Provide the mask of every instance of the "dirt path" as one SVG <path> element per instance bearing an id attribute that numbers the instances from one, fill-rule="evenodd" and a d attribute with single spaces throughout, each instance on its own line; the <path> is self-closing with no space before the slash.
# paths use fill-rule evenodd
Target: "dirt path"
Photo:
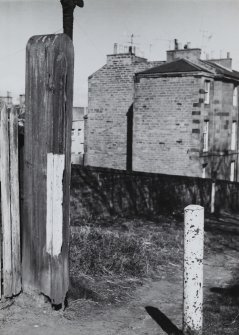
<path id="1" fill-rule="evenodd" d="M 182 301 L 183 275 L 182 270 L 178 264 L 167 264 L 167 271 L 164 271 L 165 277 L 154 281 L 149 280 L 135 291 L 125 304 L 108 305 L 87 300 L 80 300 L 70 303 L 68 308 L 64 311 L 54 311 L 49 304 L 44 302 L 40 296 L 37 300 L 30 296 L 23 294 L 11 301 L 0 302 L 0 335 L 49 335 L 54 334 L 63 335 L 127 335 L 148 335 L 165 334 L 146 313 L 144 307 L 148 305 L 157 307 L 164 312 L 180 329 L 182 325 Z M 209 242 L 205 243 L 206 251 L 204 262 L 204 300 L 206 304 L 211 298 L 215 301 L 209 288 L 216 287 L 225 287 L 229 285 L 235 271 L 239 269 L 239 250 L 238 246 L 239 226 L 238 227 L 239 217 L 225 216 L 221 219 L 210 218 L 206 223 L 206 239 L 210 236 Z"/>
<path id="2" fill-rule="evenodd" d="M 83 300 L 70 304 L 69 308 L 65 312 L 61 311 L 53 311 L 50 306 L 39 298 L 37 301 L 27 295 L 23 294 L 16 298 L 11 306 L 6 303 L 0 303 L 0 334 L 5 335 L 21 334 L 24 335 L 47 335 L 56 334 L 61 335 L 65 334 L 72 335 L 110 335 L 116 334 L 123 335 L 164 334 L 145 312 L 144 306 L 150 305 L 159 307 L 177 326 L 181 328 L 182 311 L 182 271 L 175 265 L 171 270 L 175 275 L 170 280 L 164 279 L 157 281 L 148 281 L 141 287 L 137 289 L 132 300 L 124 306 L 105 305 L 102 307 L 99 303 Z M 209 287 L 224 286 L 232 279 L 232 273 L 239 265 L 239 252 L 234 250 L 227 249 L 224 253 L 213 254 L 205 259 L 204 266 L 204 281 L 205 285 L 204 300 L 210 294 Z"/>

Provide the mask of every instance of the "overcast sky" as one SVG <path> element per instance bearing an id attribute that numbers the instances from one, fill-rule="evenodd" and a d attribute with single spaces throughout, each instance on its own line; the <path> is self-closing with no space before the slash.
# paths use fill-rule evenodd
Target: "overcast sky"
<path id="1" fill-rule="evenodd" d="M 87 77 L 106 63 L 106 55 L 113 53 L 113 44 L 129 45 L 130 35 L 135 34 L 134 43 L 138 49 L 137 54 L 153 60 L 165 60 L 167 50 L 173 46 L 173 39 L 177 38 L 183 45 L 187 42 L 191 42 L 191 47 L 200 47 L 203 51 L 203 57 L 207 52 L 212 58 L 225 57 L 228 50 L 231 54 L 234 68 L 239 70 L 239 0 L 85 0 L 85 8 L 75 8 L 74 33 L 75 63 L 74 106 L 87 106 Z M 5 95 L 9 90 L 15 97 L 25 92 L 25 47 L 30 36 L 58 32 L 62 32 L 62 16 L 60 0 L 0 0 L 0 95 Z"/>

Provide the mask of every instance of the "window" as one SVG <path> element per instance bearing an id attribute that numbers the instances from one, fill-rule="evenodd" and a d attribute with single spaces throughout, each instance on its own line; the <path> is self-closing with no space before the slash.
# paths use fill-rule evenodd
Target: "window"
<path id="1" fill-rule="evenodd" d="M 78 137 L 80 135 L 81 131 L 81 129 L 78 129 Z"/>
<path id="2" fill-rule="evenodd" d="M 71 135 L 74 136 L 74 129 L 72 127 L 71 131 Z"/>
<path id="3" fill-rule="evenodd" d="M 205 93 L 204 98 L 204 104 L 209 104 L 210 100 L 210 81 L 205 81 L 204 86 L 204 95 Z"/>
<path id="4" fill-rule="evenodd" d="M 237 122 L 235 121 L 232 122 L 232 126 L 231 141 L 231 150 L 235 150 L 236 149 L 236 145 L 237 129 Z"/>
<path id="5" fill-rule="evenodd" d="M 230 171 L 230 181 L 234 181 L 235 177 L 235 161 L 233 161 L 231 162 Z"/>
<path id="6" fill-rule="evenodd" d="M 236 106 L 234 107 L 238 106 L 238 89 L 236 86 L 233 91 L 233 106 Z"/>
<path id="7" fill-rule="evenodd" d="M 208 137 L 209 130 L 209 121 L 207 120 L 204 121 L 203 130 L 203 152 L 207 152 L 208 150 L 209 135 Z"/>

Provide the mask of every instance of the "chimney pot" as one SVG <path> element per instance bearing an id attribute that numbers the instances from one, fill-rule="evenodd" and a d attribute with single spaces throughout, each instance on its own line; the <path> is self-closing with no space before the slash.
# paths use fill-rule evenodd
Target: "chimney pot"
<path id="1" fill-rule="evenodd" d="M 118 46 L 117 43 L 114 43 L 114 54 L 118 54 L 117 53 Z"/>
<path id="2" fill-rule="evenodd" d="M 230 58 L 230 52 L 227 52 L 227 58 Z"/>

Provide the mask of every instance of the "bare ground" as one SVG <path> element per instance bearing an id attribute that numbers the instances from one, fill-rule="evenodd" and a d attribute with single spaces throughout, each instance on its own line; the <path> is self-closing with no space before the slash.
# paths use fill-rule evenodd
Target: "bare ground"
<path id="1" fill-rule="evenodd" d="M 77 335 L 104 335 L 117 334 L 122 335 L 165 334 L 146 313 L 144 307 L 150 305 L 160 308 L 178 327 L 182 327 L 182 288 L 183 276 L 181 265 L 175 263 L 168 264 L 167 270 L 161 277 L 157 278 L 144 280 L 133 292 L 126 290 L 127 301 L 116 304 L 95 302 L 90 300 L 81 299 L 74 301 L 70 300 L 68 308 L 63 311 L 54 311 L 49 304 L 40 296 L 34 297 L 23 294 L 13 299 L 0 303 L 0 334 L 5 335 L 11 335 L 15 334 L 32 335 L 36 334 L 41 335 L 62 334 Z M 207 313 L 207 304 L 218 304 L 217 294 L 210 291 L 211 287 L 230 287 L 234 274 L 239 268 L 239 248 L 234 247 L 232 240 L 235 236 L 239 236 L 238 218 L 227 217 L 219 220 L 211 220 L 210 227 L 207 234 L 211 234 L 212 240 L 215 234 L 214 248 L 206 252 L 204 263 L 204 299 Z M 223 332 L 216 332 L 220 334 L 235 334 L 229 330 L 238 326 L 237 319 L 238 315 L 226 321 Z M 212 326 L 205 315 L 204 335 L 212 335 Z M 219 318 L 225 312 L 219 307 Z M 218 240 L 217 234 L 223 235 L 223 239 Z"/>

